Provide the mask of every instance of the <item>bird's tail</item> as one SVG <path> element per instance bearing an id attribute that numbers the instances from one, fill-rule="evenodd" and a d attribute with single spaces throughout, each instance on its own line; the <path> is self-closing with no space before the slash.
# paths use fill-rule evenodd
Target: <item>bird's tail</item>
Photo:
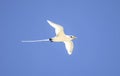
<path id="1" fill-rule="evenodd" d="M 49 41 L 49 39 L 44 39 L 42 40 L 33 40 L 21 41 L 22 42 L 42 42 Z"/>

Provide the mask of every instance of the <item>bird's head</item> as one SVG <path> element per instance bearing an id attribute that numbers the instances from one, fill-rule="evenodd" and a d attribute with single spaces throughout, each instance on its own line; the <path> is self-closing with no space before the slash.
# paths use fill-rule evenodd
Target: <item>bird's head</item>
<path id="1" fill-rule="evenodd" d="M 70 37 L 72 40 L 76 38 L 78 38 L 72 35 Z"/>

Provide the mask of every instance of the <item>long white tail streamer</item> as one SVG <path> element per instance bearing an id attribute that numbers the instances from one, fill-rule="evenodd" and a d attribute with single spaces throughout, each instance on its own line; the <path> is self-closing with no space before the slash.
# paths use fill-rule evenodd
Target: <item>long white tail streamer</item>
<path id="1" fill-rule="evenodd" d="M 42 42 L 49 41 L 49 39 L 44 39 L 42 40 L 34 40 L 22 41 L 20 42 Z"/>

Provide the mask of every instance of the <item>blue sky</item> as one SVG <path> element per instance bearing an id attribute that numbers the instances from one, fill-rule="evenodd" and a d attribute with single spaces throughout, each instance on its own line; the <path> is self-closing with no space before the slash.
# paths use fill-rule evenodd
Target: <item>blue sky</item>
<path id="1" fill-rule="evenodd" d="M 1 0 L 0 3 L 0 35 L 1 33 L 0 42 L 0 76 L 120 76 L 120 20 L 120 1 L 118 0 Z M 53 43 L 49 42 L 33 43 L 21 43 L 21 40 L 25 40 L 44 39 L 53 37 L 55 35 L 54 30 L 46 21 L 47 19 L 59 24 L 61 24 L 65 29 L 65 33 L 70 35 L 74 35 L 78 37 L 74 41 L 74 45 L 75 45 L 73 53 L 71 56 L 68 55 L 64 47 L 63 43 Z"/>

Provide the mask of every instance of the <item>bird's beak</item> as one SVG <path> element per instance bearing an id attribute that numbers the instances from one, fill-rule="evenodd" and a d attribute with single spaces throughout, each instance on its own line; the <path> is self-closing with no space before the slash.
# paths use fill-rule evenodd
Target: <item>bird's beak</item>
<path id="1" fill-rule="evenodd" d="M 73 37 L 76 38 L 78 37 Z"/>

